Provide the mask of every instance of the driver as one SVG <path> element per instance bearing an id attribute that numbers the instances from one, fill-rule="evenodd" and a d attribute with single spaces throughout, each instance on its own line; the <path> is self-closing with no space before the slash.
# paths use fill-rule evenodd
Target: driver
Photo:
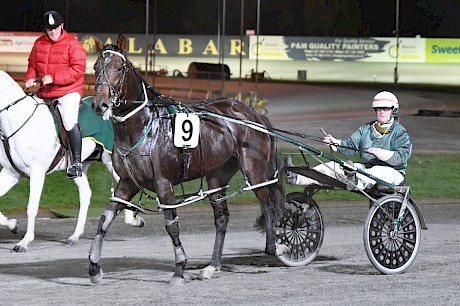
<path id="1" fill-rule="evenodd" d="M 360 163 L 354 163 L 347 161 L 348 164 L 388 183 L 394 185 L 402 185 L 406 173 L 407 163 L 411 155 L 412 143 L 407 130 L 397 120 L 399 105 L 397 97 L 389 91 L 383 91 L 376 94 L 372 102 L 372 106 L 376 115 L 376 120 L 363 125 L 349 137 L 345 139 L 337 139 L 328 134 L 324 137 L 323 141 L 341 154 L 351 156 L 360 151 Z M 332 177 L 346 184 L 348 190 L 361 190 L 371 188 L 375 185 L 376 181 L 362 174 L 351 171 L 346 171 L 336 162 L 332 161 L 314 167 L 313 169 Z M 322 185 L 313 179 L 288 171 L 286 181 L 290 184 L 305 185 Z"/>
<path id="2" fill-rule="evenodd" d="M 62 117 L 63 124 L 68 136 L 73 159 L 73 163 L 67 168 L 67 176 L 70 178 L 80 177 L 82 174 L 81 151 L 82 144 L 81 137 L 81 133 L 78 121 L 79 106 L 84 86 L 84 77 L 86 69 L 86 53 L 80 42 L 73 36 L 68 34 L 64 27 L 64 20 L 61 14 L 56 11 L 49 11 L 44 14 L 44 31 L 46 32 L 35 41 L 28 59 L 28 67 L 25 77 L 25 87 L 28 88 L 36 85 L 36 79 L 41 78 L 42 85 L 35 94 L 40 98 L 58 101 L 58 108 Z"/>

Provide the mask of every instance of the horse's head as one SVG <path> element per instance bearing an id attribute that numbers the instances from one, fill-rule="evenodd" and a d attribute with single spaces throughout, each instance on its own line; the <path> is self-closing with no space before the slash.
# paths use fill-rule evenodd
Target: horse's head
<path id="1" fill-rule="evenodd" d="M 132 69 L 132 65 L 127 59 L 125 54 L 126 42 L 124 35 L 120 34 L 116 45 L 110 44 L 104 45 L 97 37 L 96 42 L 96 48 L 100 54 L 94 65 L 95 74 L 96 78 L 95 93 L 93 105 L 93 109 L 105 119 L 111 118 L 112 113 L 112 108 L 118 106 L 122 97 L 125 98 L 126 94 L 126 80 L 129 69 Z"/>

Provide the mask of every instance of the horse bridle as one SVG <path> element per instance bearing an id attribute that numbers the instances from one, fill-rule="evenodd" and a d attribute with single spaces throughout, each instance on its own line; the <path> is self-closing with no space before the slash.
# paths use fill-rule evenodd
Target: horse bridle
<path id="1" fill-rule="evenodd" d="M 116 86 L 117 90 L 108 82 L 108 77 L 105 68 L 105 62 L 99 75 L 98 74 L 97 83 L 98 86 L 106 84 L 109 88 L 110 96 L 110 100 L 114 107 L 118 107 L 121 105 L 121 101 L 120 97 L 122 93 L 124 81 L 130 68 L 126 63 L 127 61 L 125 57 L 122 53 L 112 50 L 104 50 L 101 55 L 104 59 L 106 53 L 109 53 L 109 57 L 105 61 L 107 61 L 113 55 L 117 55 L 123 59 L 123 73 L 122 77 L 119 82 Z M 148 97 L 145 85 L 142 81 L 143 90 L 144 94 L 144 100 L 142 104 L 124 116 L 120 116 L 112 115 L 112 118 L 118 122 L 123 122 L 135 114 L 148 104 Z M 105 82 L 100 80 L 100 76 L 101 72 L 105 78 Z M 127 100 L 124 100 L 126 105 Z"/>
<path id="2" fill-rule="evenodd" d="M 104 84 L 108 86 L 110 94 L 110 100 L 116 108 L 121 104 L 120 100 L 123 88 L 124 81 L 127 75 L 129 69 L 126 64 L 126 60 L 125 56 L 121 53 L 113 50 L 105 50 L 100 54 L 104 60 L 103 66 L 101 71 L 97 78 L 96 82 L 97 86 L 104 85 Z M 117 55 L 123 59 L 123 63 L 122 70 L 123 70 L 122 75 L 117 85 L 113 87 L 108 80 L 108 77 L 105 68 L 106 62 L 108 62 L 112 55 Z M 101 80 L 101 74 L 105 79 L 106 80 Z M 106 57 L 107 53 L 110 56 Z"/>

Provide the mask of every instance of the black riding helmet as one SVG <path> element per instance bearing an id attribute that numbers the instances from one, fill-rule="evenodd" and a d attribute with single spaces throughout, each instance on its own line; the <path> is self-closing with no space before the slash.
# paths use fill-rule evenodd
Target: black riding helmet
<path id="1" fill-rule="evenodd" d="M 56 28 L 63 23 L 64 23 L 64 19 L 60 13 L 56 11 L 52 10 L 47 12 L 43 15 L 44 21 L 44 26 L 45 30 L 51 30 Z"/>

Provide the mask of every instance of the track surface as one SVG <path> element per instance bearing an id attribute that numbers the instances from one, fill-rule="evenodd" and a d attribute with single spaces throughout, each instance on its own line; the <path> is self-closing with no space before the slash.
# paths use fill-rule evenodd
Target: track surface
<path id="1" fill-rule="evenodd" d="M 319 203 L 325 220 L 325 239 L 318 257 L 308 266 L 296 268 L 285 267 L 276 259 L 263 254 L 264 236 L 251 229 L 259 209 L 253 205 L 230 206 L 230 224 L 227 234 L 222 271 L 213 279 L 204 281 L 196 280 L 200 269 L 207 265 L 211 257 L 214 235 L 212 211 L 209 206 L 193 206 L 180 209 L 182 241 L 189 259 L 186 273 L 187 283 L 181 287 L 168 286 L 168 282 L 173 273 L 174 257 L 171 242 L 164 229 L 162 214 L 144 215 L 148 225 L 140 229 L 124 226 L 121 215 L 111 227 L 104 243 L 101 262 L 106 276 L 99 285 L 91 285 L 88 275 L 88 252 L 99 218 L 89 218 L 84 236 L 77 247 L 64 246 L 64 242 L 74 229 L 75 219 L 37 219 L 35 239 L 26 254 L 18 254 L 11 251 L 26 229 L 15 235 L 0 227 L 0 305 L 143 305 L 147 304 L 184 305 L 367 305 L 401 304 L 410 305 L 460 305 L 460 296 L 458 292 L 460 269 L 460 241 L 459 234 L 460 204 L 457 199 L 438 203 L 426 200 L 418 201 L 426 219 L 429 230 L 422 232 L 422 239 L 418 255 L 412 266 L 403 274 L 391 276 L 381 275 L 368 261 L 363 244 L 362 231 L 368 208 L 367 203 Z M 319 136 L 321 127 L 339 138 L 346 136 L 362 123 L 373 118 L 370 101 L 378 89 L 323 85 L 286 85 L 260 84 L 260 92 L 268 101 L 268 116 L 277 128 Z M 460 118 L 414 116 L 419 109 L 454 109 L 458 104 L 458 94 L 446 92 L 428 92 L 421 90 L 401 90 L 397 92 L 401 105 L 401 122 L 410 130 L 416 151 L 460 151 L 459 134 Z M 26 219 L 19 218 L 20 225 L 26 227 Z"/>

